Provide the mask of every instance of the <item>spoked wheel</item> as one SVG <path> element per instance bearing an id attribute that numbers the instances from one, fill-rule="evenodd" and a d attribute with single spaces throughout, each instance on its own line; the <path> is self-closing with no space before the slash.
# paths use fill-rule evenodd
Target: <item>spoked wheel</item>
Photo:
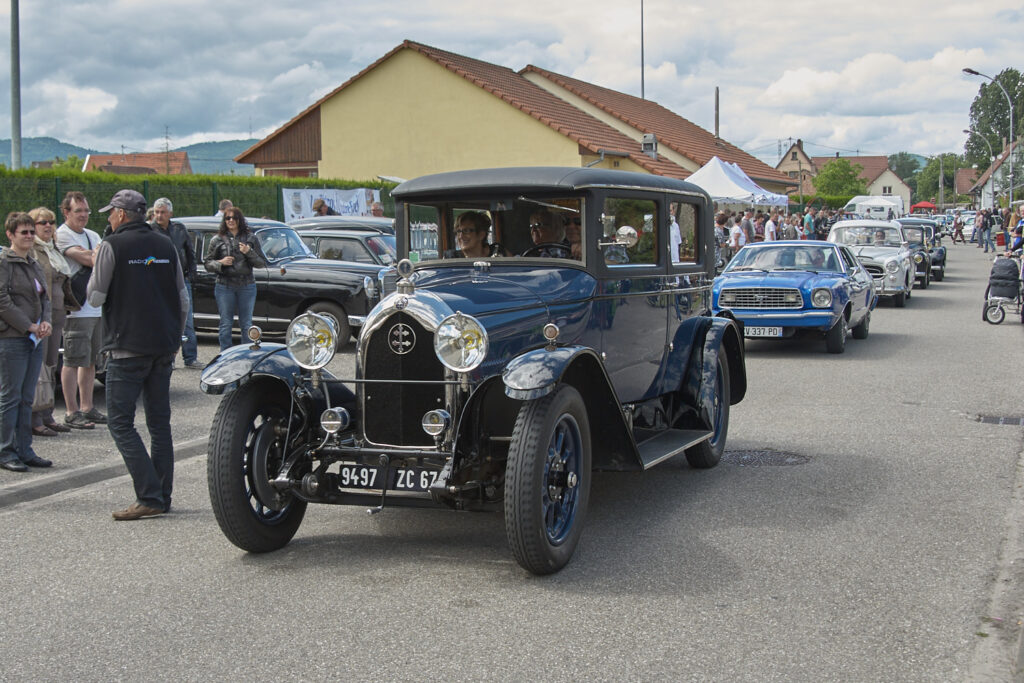
<path id="1" fill-rule="evenodd" d="M 505 526 L 509 546 L 520 565 L 534 574 L 549 574 L 560 570 L 571 558 L 580 536 L 588 503 L 591 477 L 591 447 L 589 422 L 583 398 L 572 386 L 561 385 L 552 393 L 538 400 L 525 402 L 520 409 L 514 429 L 506 467 L 505 496 Z"/>
<path id="2" fill-rule="evenodd" d="M 724 452 L 728 429 L 731 398 L 730 389 L 730 379 L 728 359 L 720 349 L 715 380 L 711 420 L 713 432 L 711 438 L 685 450 L 686 459 L 691 468 L 704 469 L 716 466 L 719 462 Z"/>
<path id="3" fill-rule="evenodd" d="M 306 503 L 274 488 L 269 481 L 276 476 L 284 458 L 284 437 L 280 433 L 287 424 L 289 412 L 289 396 L 284 388 L 273 383 L 256 381 L 247 383 L 223 399 L 214 417 L 209 444 L 208 465 L 208 486 L 214 514 L 225 536 L 237 546 L 247 551 L 259 553 L 279 549 L 288 543 L 296 532 L 304 516 Z"/>
<path id="4" fill-rule="evenodd" d="M 1001 324 L 1005 318 L 1005 309 L 999 304 L 986 304 L 984 311 L 983 317 L 985 321 L 991 324 Z"/>

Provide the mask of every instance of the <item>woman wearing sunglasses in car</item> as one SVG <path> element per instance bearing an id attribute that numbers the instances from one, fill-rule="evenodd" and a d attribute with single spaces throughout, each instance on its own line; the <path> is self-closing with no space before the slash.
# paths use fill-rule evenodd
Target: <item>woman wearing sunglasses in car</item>
<path id="1" fill-rule="evenodd" d="M 498 244 L 490 244 L 487 240 L 488 233 L 491 226 L 491 220 L 485 213 L 474 211 L 468 211 L 463 213 L 456 219 L 455 238 L 458 249 L 446 251 L 445 258 L 478 258 L 498 256 L 507 256 L 505 250 Z"/>

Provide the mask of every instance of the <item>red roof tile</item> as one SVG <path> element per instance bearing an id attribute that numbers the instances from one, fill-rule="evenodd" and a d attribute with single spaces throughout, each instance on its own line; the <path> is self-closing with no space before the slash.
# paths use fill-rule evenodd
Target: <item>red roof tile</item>
<path id="1" fill-rule="evenodd" d="M 997 155 L 993 162 L 977 180 L 968 192 L 972 192 L 982 187 L 986 184 L 993 174 L 1009 157 L 1010 153 L 1020 142 L 1019 140 L 1014 142 L 1007 148 Z"/>
<path id="2" fill-rule="evenodd" d="M 183 151 L 173 152 L 112 154 L 90 154 L 83 165 L 83 170 L 107 170 L 107 167 L 128 167 L 152 169 L 159 174 L 177 175 L 182 174 L 191 174 L 192 170 L 187 152 Z"/>
<path id="3" fill-rule="evenodd" d="M 643 133 L 653 133 L 657 136 L 659 144 L 663 144 L 701 166 L 707 163 L 714 156 L 737 164 L 754 180 L 795 185 L 795 181 L 767 164 L 653 101 L 640 98 L 558 74 L 530 64 L 519 73 L 535 73 L 549 80 Z"/>
<path id="4" fill-rule="evenodd" d="M 888 158 L 885 156 L 872 156 L 838 157 L 832 156 L 830 157 L 813 157 L 811 158 L 818 172 L 828 163 L 837 159 L 844 159 L 852 165 L 855 164 L 862 166 L 863 170 L 860 174 L 859 177 L 865 180 L 869 185 L 881 175 L 888 167 Z"/>

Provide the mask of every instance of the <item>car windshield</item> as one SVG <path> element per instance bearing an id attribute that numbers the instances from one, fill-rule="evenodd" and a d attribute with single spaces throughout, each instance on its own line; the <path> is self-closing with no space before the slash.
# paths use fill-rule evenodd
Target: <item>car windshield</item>
<path id="1" fill-rule="evenodd" d="M 831 238 L 832 241 L 852 246 L 892 246 L 897 247 L 901 246 L 903 240 L 899 230 L 888 226 L 850 226 L 834 228 Z"/>
<path id="2" fill-rule="evenodd" d="M 396 261 L 397 250 L 396 243 L 396 239 L 394 235 L 382 235 L 372 237 L 366 240 L 367 247 L 386 265 L 390 265 Z"/>
<path id="3" fill-rule="evenodd" d="M 773 245 L 771 246 L 752 246 L 741 249 L 723 272 L 794 270 L 843 272 L 835 248 L 806 245 Z"/>
<path id="4" fill-rule="evenodd" d="M 281 227 L 282 228 L 269 228 L 257 231 L 257 237 L 264 254 L 269 261 L 278 261 L 286 258 L 305 257 L 313 257 L 312 253 L 302 241 L 294 229 Z"/>
<path id="5" fill-rule="evenodd" d="M 909 243 L 914 246 L 920 246 L 924 244 L 924 236 L 923 229 L 919 227 L 915 227 L 905 226 L 903 231 L 906 238 Z"/>

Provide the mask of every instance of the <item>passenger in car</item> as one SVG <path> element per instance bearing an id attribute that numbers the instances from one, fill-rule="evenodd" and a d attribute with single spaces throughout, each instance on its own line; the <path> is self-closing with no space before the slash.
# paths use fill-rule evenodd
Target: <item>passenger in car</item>
<path id="1" fill-rule="evenodd" d="M 490 244 L 487 240 L 488 232 L 491 226 L 491 220 L 485 213 L 476 211 L 467 211 L 458 216 L 454 233 L 458 249 L 446 251 L 444 258 L 478 258 L 498 256 L 507 256 L 505 251 L 498 243 Z"/>
<path id="2" fill-rule="evenodd" d="M 566 225 L 565 232 L 567 241 L 570 245 L 572 257 L 577 260 L 582 260 L 581 222 L 580 216 L 576 214 L 569 216 L 566 220 Z"/>

